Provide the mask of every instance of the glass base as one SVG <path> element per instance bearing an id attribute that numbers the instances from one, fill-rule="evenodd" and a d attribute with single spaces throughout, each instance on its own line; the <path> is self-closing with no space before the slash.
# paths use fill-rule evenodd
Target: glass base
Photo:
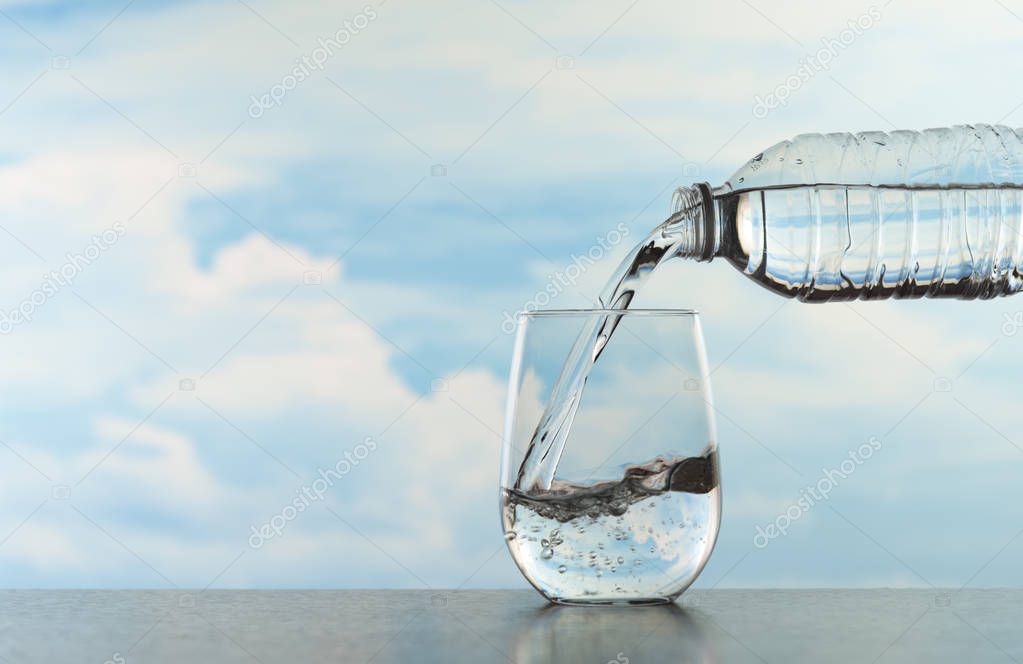
<path id="1" fill-rule="evenodd" d="M 676 597 L 657 597 L 624 599 L 620 598 L 568 598 L 554 597 L 543 595 L 553 604 L 565 606 L 588 607 L 625 607 L 629 606 L 636 607 L 664 605 L 673 603 Z"/>

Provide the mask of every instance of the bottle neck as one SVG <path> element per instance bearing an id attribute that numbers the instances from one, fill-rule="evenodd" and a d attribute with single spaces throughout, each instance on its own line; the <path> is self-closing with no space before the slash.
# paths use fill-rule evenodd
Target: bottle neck
<path id="1" fill-rule="evenodd" d="M 663 225 L 665 234 L 679 237 L 678 247 L 675 255 L 700 261 L 710 261 L 716 255 L 720 243 L 719 232 L 712 190 L 708 183 L 696 183 L 689 187 L 681 187 L 675 191 L 672 201 L 672 213 Z"/>

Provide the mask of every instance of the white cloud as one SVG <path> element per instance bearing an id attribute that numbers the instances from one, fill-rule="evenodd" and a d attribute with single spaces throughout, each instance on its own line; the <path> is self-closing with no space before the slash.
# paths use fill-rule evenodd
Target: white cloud
<path id="1" fill-rule="evenodd" d="M 204 466 L 191 440 L 182 434 L 147 424 L 140 425 L 127 419 L 104 417 L 95 422 L 98 437 L 110 448 L 125 440 L 107 459 L 95 452 L 85 455 L 82 462 L 96 465 L 100 484 L 114 485 L 116 492 L 132 496 L 144 496 L 155 487 L 163 487 L 169 490 L 155 492 L 150 499 L 179 510 L 191 517 L 202 517 L 202 506 L 225 500 L 223 489 Z"/>
<path id="2" fill-rule="evenodd" d="M 300 248 L 284 246 L 257 232 L 251 232 L 236 244 L 227 246 L 217 254 L 210 269 L 204 270 L 190 262 L 178 263 L 183 257 L 179 254 L 162 262 L 161 269 L 154 277 L 154 290 L 170 292 L 177 298 L 180 306 L 206 308 L 223 304 L 232 298 L 245 295 L 263 286 L 274 285 L 297 285 L 305 282 L 329 284 L 337 280 L 339 266 L 329 259 L 316 259 Z"/>

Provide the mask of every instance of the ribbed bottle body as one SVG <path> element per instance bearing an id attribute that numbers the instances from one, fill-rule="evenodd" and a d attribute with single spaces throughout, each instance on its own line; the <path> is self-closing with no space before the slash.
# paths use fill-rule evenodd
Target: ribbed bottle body
<path id="1" fill-rule="evenodd" d="M 716 252 L 759 283 L 783 295 L 813 302 L 864 299 L 929 297 L 986 298 L 1017 293 L 1023 286 L 1023 144 L 1017 132 L 1006 128 L 973 126 L 915 132 L 809 135 L 785 142 L 754 158 L 713 195 L 718 238 Z"/>

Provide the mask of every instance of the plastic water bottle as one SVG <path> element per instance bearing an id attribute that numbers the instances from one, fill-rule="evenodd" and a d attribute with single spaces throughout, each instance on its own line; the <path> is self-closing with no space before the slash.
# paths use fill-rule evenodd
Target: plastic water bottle
<path id="1" fill-rule="evenodd" d="M 679 238 L 675 255 L 703 261 L 723 258 L 760 284 L 784 296 L 812 302 L 889 298 L 950 297 L 974 299 L 1014 294 L 1023 286 L 1023 130 L 987 125 L 964 125 L 919 131 L 806 134 L 777 144 L 752 158 L 719 188 L 698 184 L 676 191 L 672 215 L 661 228 Z"/>

